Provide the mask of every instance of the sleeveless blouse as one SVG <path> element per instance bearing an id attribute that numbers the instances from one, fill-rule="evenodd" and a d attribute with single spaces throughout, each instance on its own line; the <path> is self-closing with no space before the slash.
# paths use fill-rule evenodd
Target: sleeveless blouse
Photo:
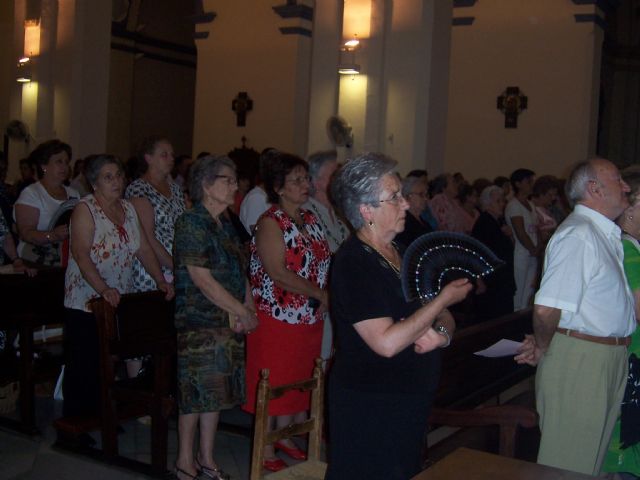
<path id="1" fill-rule="evenodd" d="M 313 214 L 306 210 L 300 210 L 304 225 L 301 231 L 289 215 L 277 206 L 272 206 L 261 216 L 275 220 L 282 231 L 285 248 L 285 263 L 287 269 L 312 282 L 320 288 L 325 288 L 327 284 L 330 259 L 330 250 L 322 228 Z M 322 315 L 319 316 L 317 307 L 309 304 L 309 297 L 288 291 L 278 286 L 265 271 L 260 257 L 257 251 L 254 235 L 250 245 L 251 254 L 250 265 L 250 280 L 252 292 L 257 309 L 277 320 L 290 324 L 312 324 L 322 320 Z"/>
<path id="2" fill-rule="evenodd" d="M 128 186 L 125 193 L 125 198 L 147 198 L 154 210 L 154 231 L 155 237 L 171 255 L 173 245 L 175 224 L 178 218 L 185 210 L 185 205 L 182 190 L 175 182 L 170 181 L 171 198 L 167 198 L 159 192 L 146 180 L 139 178 Z M 152 277 L 148 274 L 137 258 L 134 261 L 134 291 L 139 292 L 155 290 L 156 284 Z M 173 275 L 172 269 L 162 266 L 162 270 L 166 280 L 171 282 Z"/>
<path id="3" fill-rule="evenodd" d="M 101 277 L 110 288 L 115 288 L 122 294 L 132 292 L 133 282 L 133 262 L 135 254 L 140 246 L 140 228 L 135 210 L 131 204 L 125 200 L 119 200 L 125 213 L 125 220 L 122 226 L 115 225 L 106 215 L 92 194 L 81 199 L 80 203 L 87 205 L 93 218 L 95 228 L 92 245 L 90 251 L 90 257 Z M 100 296 L 84 278 L 71 252 L 65 276 L 65 292 L 64 303 L 65 307 L 89 312 L 88 302 Z M 69 229 L 74 229 L 72 224 Z"/>

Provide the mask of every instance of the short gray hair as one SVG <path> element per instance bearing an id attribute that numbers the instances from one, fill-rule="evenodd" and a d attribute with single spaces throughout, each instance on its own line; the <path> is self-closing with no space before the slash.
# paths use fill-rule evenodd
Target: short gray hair
<path id="1" fill-rule="evenodd" d="M 576 203 L 585 199 L 588 183 L 592 181 L 598 181 L 597 176 L 597 172 L 593 164 L 594 159 L 578 163 L 572 170 L 565 185 L 565 192 L 571 206 L 573 207 Z"/>
<path id="2" fill-rule="evenodd" d="M 413 189 L 416 184 L 423 183 L 422 178 L 414 176 L 406 176 L 402 181 L 402 188 L 401 192 L 404 198 L 408 198 L 408 195 L 411 194 Z"/>
<path id="3" fill-rule="evenodd" d="M 190 168 L 189 177 L 189 195 L 194 203 L 198 203 L 202 202 L 205 187 L 210 185 L 215 181 L 218 174 L 224 167 L 228 167 L 236 172 L 236 165 L 227 155 L 207 155 L 196 160 Z"/>
<path id="4" fill-rule="evenodd" d="M 308 157 L 308 173 L 311 178 L 312 182 L 310 185 L 310 192 L 313 196 L 315 193 L 315 188 L 313 184 L 313 180 L 315 180 L 323 166 L 332 161 L 337 162 L 337 152 L 334 150 L 328 150 L 324 151 L 319 151 L 312 154 Z"/>
<path id="5" fill-rule="evenodd" d="M 490 185 L 482 190 L 479 199 L 480 206 L 482 210 L 486 210 L 492 200 L 491 196 L 492 198 L 493 193 L 497 192 L 504 195 L 503 189 L 496 185 Z"/>
<path id="6" fill-rule="evenodd" d="M 331 161 L 337 161 L 337 152 L 334 150 L 329 150 L 325 151 L 321 151 L 311 154 L 308 158 L 308 162 L 309 172 L 308 172 L 312 179 L 316 178 L 319 172 L 325 164 Z"/>
<path id="7" fill-rule="evenodd" d="M 354 229 L 358 230 L 364 226 L 364 220 L 360 212 L 360 206 L 364 204 L 376 207 L 380 205 L 379 198 L 381 191 L 381 178 L 388 174 L 394 174 L 397 165 L 396 161 L 380 153 L 363 153 L 348 161 L 338 172 L 331 186 L 331 193 L 337 208 L 350 223 Z"/>
<path id="8" fill-rule="evenodd" d="M 119 158 L 109 154 L 99 154 L 97 155 L 91 155 L 85 158 L 84 173 L 88 183 L 93 187 L 97 182 L 101 169 L 106 165 L 111 164 L 115 164 L 120 172 L 124 174 L 124 168 L 122 163 Z"/>

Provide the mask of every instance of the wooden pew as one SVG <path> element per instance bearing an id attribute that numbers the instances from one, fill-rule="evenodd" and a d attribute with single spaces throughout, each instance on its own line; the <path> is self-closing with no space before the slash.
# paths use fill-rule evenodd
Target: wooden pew
<path id="1" fill-rule="evenodd" d="M 40 269 L 35 277 L 31 278 L 23 274 L 0 275 L 0 291 L 3 297 L 3 312 L 0 316 L 0 330 L 17 330 L 20 336 L 19 347 L 19 358 L 8 358 L 3 363 L 2 370 L 9 370 L 17 366 L 19 373 L 20 394 L 19 401 L 19 421 L 4 417 L 0 417 L 0 425 L 29 434 L 35 434 L 39 432 L 35 422 L 34 399 L 34 387 L 38 372 L 35 367 L 34 352 L 33 329 L 42 325 L 59 324 L 63 322 L 64 308 L 64 269 L 53 267 Z M 59 371 L 60 362 L 54 362 L 52 375 Z M 4 371 L 3 375 L 14 375 L 10 372 Z"/>
<path id="2" fill-rule="evenodd" d="M 174 303 L 165 301 L 162 291 L 123 295 L 117 310 L 100 298 L 91 302 L 91 308 L 95 314 L 98 328 L 100 364 L 100 388 L 101 414 L 100 418 L 73 417 L 56 420 L 55 426 L 59 433 L 57 446 L 82 453 L 89 453 L 100 459 L 138 471 L 158 475 L 166 475 L 167 459 L 168 419 L 176 407 L 172 392 L 175 376 L 176 338 L 173 321 Z M 151 468 L 146 464 L 119 455 L 117 430 L 119 422 L 145 415 L 151 415 Z M 116 361 L 123 359 L 148 355 L 152 357 L 153 376 L 116 380 Z M 78 435 L 99 428 L 101 432 L 102 452 L 87 452 L 87 448 L 74 446 L 72 442 L 66 441 Z"/>
<path id="3" fill-rule="evenodd" d="M 512 357 L 488 358 L 474 355 L 475 352 L 486 348 L 503 338 L 522 341 L 525 334 L 532 332 L 532 309 L 526 309 L 514 313 L 457 330 L 450 346 L 442 351 L 442 373 L 434 404 L 435 407 L 446 408 L 464 408 L 475 407 L 534 374 L 535 369 L 529 366 L 516 364 Z"/>
<path id="4" fill-rule="evenodd" d="M 464 328 L 456 331 L 451 346 L 443 351 L 443 363 L 441 380 L 429 421 L 430 426 L 441 425 L 464 427 L 486 426 L 497 425 L 499 429 L 499 451 L 501 455 L 514 457 L 516 437 L 519 427 L 530 428 L 537 426 L 538 418 L 537 413 L 532 408 L 518 405 L 502 405 L 474 408 L 492 398 L 499 397 L 500 393 L 523 380 L 532 376 L 536 371 L 533 367 L 516 364 L 511 356 L 500 358 L 487 358 L 474 355 L 475 352 L 486 348 L 503 338 L 520 341 L 532 330 L 532 312 L 530 308 L 512 314 Z M 425 441 L 425 464 L 428 455 Z"/>

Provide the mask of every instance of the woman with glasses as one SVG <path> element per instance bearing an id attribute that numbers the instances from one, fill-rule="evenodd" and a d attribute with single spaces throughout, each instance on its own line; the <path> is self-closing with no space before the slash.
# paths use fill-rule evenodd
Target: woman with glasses
<path id="1" fill-rule="evenodd" d="M 427 206 L 428 201 L 427 186 L 423 180 L 414 176 L 407 176 L 402 182 L 402 195 L 406 200 L 409 207 L 406 212 L 405 223 L 405 227 L 403 231 L 396 236 L 396 240 L 406 248 L 417 238 L 425 234 L 433 231 L 430 225 L 421 218 L 421 215 Z"/>
<path id="2" fill-rule="evenodd" d="M 63 412 L 65 417 L 100 414 L 99 391 L 100 378 L 97 324 L 88 304 L 93 299 L 101 297 L 114 307 L 118 305 L 122 294 L 131 293 L 133 281 L 133 259 L 138 258 L 150 273 L 157 289 L 165 292 L 168 301 L 174 294 L 173 286 L 165 281 L 159 264 L 139 223 L 135 210 L 129 202 L 121 198 L 124 188 L 124 173 L 121 161 L 112 155 L 92 155 L 86 162 L 85 174 L 94 193 L 83 197 L 73 211 L 70 226 L 70 257 L 65 276 L 64 306 L 66 307 L 64 333 L 66 365 L 63 382 L 64 405 Z M 85 436 L 83 441 L 93 441 Z"/>
<path id="3" fill-rule="evenodd" d="M 270 381 L 274 384 L 283 384 L 311 377 L 315 358 L 320 355 L 323 327 L 323 312 L 327 309 L 328 297 L 326 289 L 330 257 L 330 249 L 318 220 L 311 212 L 300 207 L 309 199 L 310 184 L 306 162 L 297 156 L 278 152 L 266 166 L 264 182 L 268 199 L 273 205 L 259 218 L 251 245 L 250 278 L 258 319 L 258 328 L 247 338 L 247 400 L 244 409 L 255 414 L 255 401 L 260 369 L 270 369 Z M 309 392 L 294 392 L 271 402 L 269 414 L 277 429 L 304 418 L 310 402 Z M 284 440 L 266 448 L 264 466 L 268 470 L 277 471 L 286 467 L 285 462 L 275 456 L 274 448 L 295 459 L 305 459 L 305 454 L 290 440 Z"/>
<path id="4" fill-rule="evenodd" d="M 463 299 L 472 287 L 466 279 L 456 280 L 447 285 L 434 300 L 423 306 L 419 301 L 407 302 L 403 295 L 400 277 L 402 254 L 394 242 L 396 235 L 403 231 L 409 205 L 402 195 L 400 182 L 395 174 L 396 162 L 380 154 L 368 153 L 349 161 L 338 173 L 332 185 L 333 199 L 356 231 L 342 245 L 334 258 L 330 286 L 331 314 L 336 330 L 337 345 L 328 388 L 329 446 L 328 468 L 325 479 L 370 479 L 405 480 L 417 474 L 421 468 L 421 450 L 429 412 L 440 374 L 440 348 L 448 346 L 455 324 L 447 307 Z"/>
<path id="5" fill-rule="evenodd" d="M 176 296 L 175 322 L 177 333 L 178 401 L 179 415 L 178 422 L 179 448 L 176 464 L 176 477 L 181 480 L 197 478 L 225 479 L 213 457 L 214 442 L 220 410 L 232 408 L 244 402 L 244 334 L 252 331 L 256 325 L 255 312 L 246 275 L 246 260 L 242 252 L 235 230 L 223 213 L 234 202 L 237 180 L 234 163 L 227 156 L 206 156 L 194 162 L 190 172 L 189 192 L 194 203 L 192 208 L 183 214 L 176 223 L 174 249 Z M 194 457 L 194 438 L 199 426 L 199 453 Z"/>

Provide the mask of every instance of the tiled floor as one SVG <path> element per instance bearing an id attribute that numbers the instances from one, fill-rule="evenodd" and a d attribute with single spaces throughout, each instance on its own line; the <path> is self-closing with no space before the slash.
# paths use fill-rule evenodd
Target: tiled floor
<path id="1" fill-rule="evenodd" d="M 56 435 L 51 423 L 52 419 L 59 417 L 61 404 L 49 398 L 37 398 L 37 422 L 43 434 L 31 437 L 0 428 L 0 480 L 10 479 L 57 480 L 82 479 L 100 480 L 121 479 L 125 480 L 148 478 L 144 475 L 136 474 L 120 468 L 106 465 L 97 461 L 56 449 L 53 445 Z M 217 432 L 215 457 L 217 462 L 235 480 L 248 480 L 250 456 L 250 439 L 246 436 L 221 432 Z M 147 462 L 150 458 L 150 438 L 149 427 L 133 420 L 124 425 L 125 432 L 119 436 L 119 446 L 121 454 L 127 457 Z M 222 420 L 235 424 L 250 426 L 251 417 L 238 410 L 234 410 L 223 414 Z M 169 453 L 168 466 L 174 465 L 177 442 L 175 422 L 172 422 L 169 437 Z M 94 438 L 99 442 L 99 434 L 93 434 Z"/>
<path id="2" fill-rule="evenodd" d="M 118 479 L 126 480 L 148 478 L 143 475 L 60 450 L 53 447 L 56 436 L 55 431 L 51 425 L 52 420 L 61 416 L 61 404 L 48 397 L 38 397 L 36 405 L 37 423 L 42 432 L 39 436 L 31 437 L 0 428 L 0 479 L 68 480 L 75 479 L 105 480 Z M 216 438 L 215 458 L 221 468 L 231 475 L 233 480 L 247 480 L 249 475 L 250 451 L 250 438 L 245 435 L 233 434 L 219 431 Z M 150 428 L 134 420 L 123 425 L 125 432 L 118 437 L 121 455 L 146 462 L 150 461 Z M 449 440 L 429 450 L 430 460 L 437 460 L 459 446 L 466 446 L 490 451 L 497 450 L 497 430 L 487 436 L 485 431 L 471 429 L 463 434 L 452 435 Z M 521 451 L 517 457 L 535 462 L 539 438 L 539 432 L 535 429 L 519 440 Z M 222 413 L 220 421 L 251 429 L 252 416 L 236 409 Z M 170 423 L 168 469 L 174 465 L 177 448 L 177 438 L 175 422 Z M 433 445 L 453 432 L 447 427 L 430 432 L 428 444 Z M 520 387 L 526 390 L 531 386 L 526 382 Z M 99 446 L 99 434 L 92 434 Z M 282 457 L 287 463 L 292 463 L 288 457 Z M 508 398 L 516 395 L 513 391 Z"/>

